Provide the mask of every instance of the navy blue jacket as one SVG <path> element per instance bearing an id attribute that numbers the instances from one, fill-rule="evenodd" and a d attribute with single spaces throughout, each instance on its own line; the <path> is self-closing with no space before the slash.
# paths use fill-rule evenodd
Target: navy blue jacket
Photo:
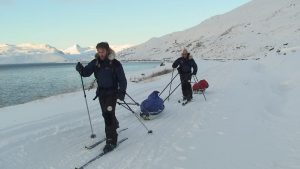
<path id="1" fill-rule="evenodd" d="M 120 92 L 125 94 L 126 92 L 127 86 L 127 82 L 125 74 L 122 65 L 119 61 L 115 59 L 111 60 L 108 59 L 104 60 L 105 61 L 96 58 L 96 59 L 92 60 L 87 66 L 86 65 L 81 73 L 82 77 L 88 77 L 92 75 L 94 72 L 94 75 L 97 80 L 98 86 L 97 93 L 98 95 L 100 91 L 101 93 L 101 90 L 110 90 Z"/>
<path id="2" fill-rule="evenodd" d="M 194 59 L 193 59 L 189 57 L 187 58 L 181 57 L 179 58 L 174 62 L 172 66 L 173 68 L 177 68 L 180 75 L 181 74 L 192 74 L 196 75 L 198 70 L 197 64 L 195 63 Z M 193 68 L 193 73 L 192 71 Z"/>

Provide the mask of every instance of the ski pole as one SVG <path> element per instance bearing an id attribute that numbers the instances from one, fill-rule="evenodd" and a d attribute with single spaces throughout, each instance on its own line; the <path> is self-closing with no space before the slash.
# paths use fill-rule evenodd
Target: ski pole
<path id="1" fill-rule="evenodd" d="M 128 108 L 127 110 L 131 111 L 142 125 L 143 125 L 146 130 L 147 130 L 148 134 L 152 134 L 153 132 L 153 131 L 148 129 L 148 128 L 142 121 L 139 117 L 131 108 L 125 101 L 123 101 L 124 103 Z"/>
<path id="2" fill-rule="evenodd" d="M 178 84 L 178 85 L 169 95 L 164 101 L 165 102 L 168 98 L 169 100 L 169 98 L 177 89 L 181 84 L 182 83 Z"/>
<path id="3" fill-rule="evenodd" d="M 174 69 L 173 69 L 171 78 L 171 82 L 169 90 L 169 96 L 172 89 L 172 81 L 174 73 Z M 169 97 L 168 100 L 169 102 Z"/>
<path id="4" fill-rule="evenodd" d="M 204 92 L 206 91 L 202 91 L 202 93 L 204 97 L 205 101 L 207 101 L 206 97 Z"/>
<path id="5" fill-rule="evenodd" d="M 134 103 L 128 103 L 126 104 L 136 106 L 138 104 Z M 116 102 L 120 105 L 124 105 L 124 103 Z"/>
<path id="6" fill-rule="evenodd" d="M 86 106 L 89 119 L 90 126 L 91 130 L 91 136 L 89 137 L 93 138 L 91 139 L 96 138 L 96 134 L 95 136 L 92 125 L 91 120 L 89 109 L 87 101 L 86 94 L 85 90 L 82 76 L 80 74 L 81 79 L 82 87 L 84 95 Z"/>
<path id="7" fill-rule="evenodd" d="M 129 111 L 131 110 L 129 109 L 125 106 L 124 107 L 124 103 L 117 102 L 117 104 L 121 106 Z"/>
<path id="8" fill-rule="evenodd" d="M 141 105 L 135 101 L 127 92 L 126 94 L 137 106 Z"/>
<path id="9" fill-rule="evenodd" d="M 171 82 L 169 82 L 165 88 L 160 92 L 159 96 L 163 95 L 162 94 L 174 80 L 179 74 L 177 73 L 173 78 L 172 80 L 171 78 Z"/>
<path id="10" fill-rule="evenodd" d="M 194 79 L 197 81 L 195 82 L 199 82 L 197 77 L 198 76 L 194 75 Z"/>

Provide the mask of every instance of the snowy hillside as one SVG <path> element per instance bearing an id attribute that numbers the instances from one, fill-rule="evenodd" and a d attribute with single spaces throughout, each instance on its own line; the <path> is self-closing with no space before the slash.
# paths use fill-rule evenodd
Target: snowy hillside
<path id="1" fill-rule="evenodd" d="M 200 57 L 206 59 L 254 59 L 263 57 L 276 52 L 280 53 L 282 47 L 286 46 L 293 47 L 299 47 L 300 37 L 300 0 L 254 0 L 228 13 L 210 18 L 199 25 L 184 31 L 174 33 L 158 38 L 153 38 L 147 42 L 120 52 L 119 56 L 125 59 L 158 59 L 178 56 L 183 48 L 187 48 L 196 57 Z"/>
<path id="2" fill-rule="evenodd" d="M 121 145 L 113 152 L 94 162 L 87 169 L 197 169 L 201 168 L 210 169 L 300 169 L 300 128 L 299 99 L 300 90 L 299 51 L 293 54 L 281 55 L 275 55 L 261 60 L 220 62 L 197 60 L 200 69 L 198 79 L 206 78 L 211 85 L 207 92 L 207 103 L 201 95 L 194 95 L 194 101 L 184 107 L 176 102 L 181 96 L 181 90 L 176 91 L 169 101 L 165 103 L 166 108 L 162 114 L 154 120 L 145 122 L 154 133 L 150 136 L 131 113 L 119 106 L 117 108 L 117 115 L 121 128 L 128 127 L 128 130 L 120 134 L 120 138 L 128 137 L 129 139 Z M 74 169 L 100 153 L 103 144 L 90 151 L 84 149 L 84 147 L 104 137 L 104 126 L 98 101 L 92 101 L 94 90 L 88 93 L 88 100 L 97 137 L 95 140 L 91 140 L 89 126 L 82 92 L 61 95 L 21 105 L 0 109 L 0 166 L 4 169 Z M 163 76 L 154 78 L 150 81 L 138 83 L 129 83 L 128 91 L 137 101 L 142 102 L 153 90 L 162 90 L 170 78 L 171 73 Z M 178 83 L 178 79 L 174 84 Z"/>
<path id="3" fill-rule="evenodd" d="M 61 62 L 65 61 L 64 54 L 64 53 L 49 45 L 45 44 L 24 44 L 18 45 L 0 44 L 0 64 L 4 64 L 25 63 L 34 63 L 55 62 Z"/>
<path id="4" fill-rule="evenodd" d="M 127 49 L 135 45 L 127 44 L 125 45 L 111 45 L 111 47 L 115 52 L 119 52 L 123 50 Z"/>

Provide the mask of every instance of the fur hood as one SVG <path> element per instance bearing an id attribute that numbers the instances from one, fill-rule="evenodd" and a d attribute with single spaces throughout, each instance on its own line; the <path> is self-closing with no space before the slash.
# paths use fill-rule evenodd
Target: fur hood
<path id="1" fill-rule="evenodd" d="M 111 61 L 115 59 L 116 58 L 116 54 L 114 50 L 110 48 L 110 52 L 108 53 L 110 53 L 108 57 L 109 60 Z M 99 58 L 98 52 L 96 55 L 95 53 L 95 57 L 96 59 Z"/>
<path id="2" fill-rule="evenodd" d="M 193 57 L 189 52 L 188 54 L 188 58 L 189 60 L 193 59 Z M 180 57 L 185 58 L 183 56 Z"/>
<path id="3" fill-rule="evenodd" d="M 114 60 L 116 58 L 116 54 L 114 50 L 110 48 L 110 53 L 108 57 L 109 60 Z"/>
<path id="4" fill-rule="evenodd" d="M 116 58 L 116 54 L 115 51 L 110 48 L 110 52 L 108 53 L 110 53 L 108 57 L 108 58 L 110 61 L 111 62 Z M 98 52 L 96 55 L 95 53 L 96 65 L 99 69 L 101 66 L 98 58 L 99 58 Z"/>

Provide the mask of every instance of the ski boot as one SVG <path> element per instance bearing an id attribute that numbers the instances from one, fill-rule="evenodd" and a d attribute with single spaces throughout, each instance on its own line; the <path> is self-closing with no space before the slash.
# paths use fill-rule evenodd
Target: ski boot
<path id="1" fill-rule="evenodd" d="M 116 145 L 114 144 L 106 144 L 103 149 L 103 152 L 106 153 L 113 151 L 116 147 Z"/>

